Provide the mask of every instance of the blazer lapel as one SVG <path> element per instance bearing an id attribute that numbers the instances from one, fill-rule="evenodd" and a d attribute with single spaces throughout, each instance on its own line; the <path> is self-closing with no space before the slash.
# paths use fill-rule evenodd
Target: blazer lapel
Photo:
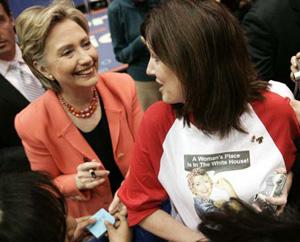
<path id="1" fill-rule="evenodd" d="M 113 152 L 115 155 L 118 147 L 120 132 L 121 120 L 122 112 L 123 112 L 121 108 L 117 98 L 113 95 L 113 93 L 111 89 L 107 84 L 105 81 L 100 78 L 97 84 L 97 89 L 101 96 L 102 100 L 104 104 L 104 108 L 106 113 L 109 126 L 110 134 L 113 148 Z"/>
<path id="2" fill-rule="evenodd" d="M 66 140 L 66 141 L 76 149 L 85 157 L 89 158 L 90 160 L 93 159 L 97 158 L 99 160 L 98 156 L 96 154 L 88 143 L 85 139 L 81 134 L 78 129 L 74 124 L 72 124 L 63 132 L 61 137 Z"/>
<path id="3" fill-rule="evenodd" d="M 113 148 L 113 153 L 116 154 L 117 148 L 119 143 L 120 129 L 120 112 L 114 110 L 108 109 L 110 108 L 105 108 L 105 111 L 107 116 L 110 132 L 111 139 Z"/>
<path id="4" fill-rule="evenodd" d="M 93 159 L 97 156 L 93 150 L 81 134 L 77 128 L 72 122 L 60 103 L 56 95 L 53 91 L 47 91 L 48 98 L 47 103 L 47 107 L 49 112 L 53 112 L 55 109 L 55 115 L 49 115 L 49 119 L 51 119 L 51 125 L 57 132 L 58 137 L 63 139 L 67 142 L 77 150 L 85 157 L 90 158 L 88 159 Z"/>

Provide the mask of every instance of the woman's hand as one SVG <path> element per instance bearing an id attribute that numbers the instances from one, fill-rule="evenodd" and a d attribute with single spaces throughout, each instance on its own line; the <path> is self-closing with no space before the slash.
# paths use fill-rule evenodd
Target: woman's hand
<path id="1" fill-rule="evenodd" d="M 292 183 L 293 174 L 294 173 L 290 172 L 287 174 L 287 178 L 281 195 L 277 197 L 266 197 L 266 201 L 271 204 L 277 206 L 276 214 L 278 215 L 283 212 L 285 207 L 287 203 L 288 196 Z M 286 173 L 285 169 L 278 169 L 276 172 L 280 174 L 286 174 Z"/>
<path id="2" fill-rule="evenodd" d="M 121 201 L 117 194 L 118 191 L 117 191 L 114 196 L 114 198 L 110 205 L 108 209 L 109 212 L 114 215 L 114 214 L 118 213 L 122 215 L 122 216 L 126 216 L 127 214 L 127 209 L 126 207 Z"/>
<path id="3" fill-rule="evenodd" d="M 300 61 L 300 53 L 299 51 L 296 55 L 291 57 L 291 62 L 290 60 L 291 64 L 290 69 L 291 71 L 290 76 L 291 80 L 296 81 L 294 77 L 294 73 L 298 72 L 299 71 L 299 67 L 298 64 Z"/>
<path id="4" fill-rule="evenodd" d="M 283 212 L 285 207 L 287 203 L 288 195 L 292 184 L 292 180 L 293 176 L 292 172 L 288 172 L 285 183 L 280 196 L 278 196 L 268 197 L 263 194 L 258 194 L 258 198 L 259 200 L 254 202 L 252 205 L 254 208 L 260 212 L 264 209 L 266 209 L 265 204 L 270 205 L 275 205 L 276 211 L 275 211 L 277 215 L 278 215 Z M 279 174 L 286 174 L 286 169 L 284 168 L 280 168 L 275 171 Z"/>
<path id="5" fill-rule="evenodd" d="M 129 229 L 126 217 L 118 213 L 118 214 L 115 215 L 116 218 L 118 223 L 118 227 L 116 227 L 107 221 L 104 222 L 107 229 L 109 240 L 111 242 L 130 242 L 132 237 L 130 229 Z"/>
<path id="6" fill-rule="evenodd" d="M 87 237 L 88 232 L 86 231 L 86 227 L 89 225 L 93 224 L 97 221 L 95 219 L 91 219 L 90 216 L 81 217 L 76 219 L 73 218 L 69 216 L 66 221 L 67 223 L 67 236 L 65 242 L 81 241 L 86 235 Z"/>
<path id="7" fill-rule="evenodd" d="M 290 104 L 294 110 L 294 111 L 296 114 L 299 125 L 300 123 L 300 101 L 296 100 L 290 100 Z"/>
<path id="8" fill-rule="evenodd" d="M 92 161 L 81 164 L 77 167 L 76 184 L 78 189 L 81 190 L 88 189 L 92 189 L 101 184 L 105 182 L 105 180 L 109 173 L 109 171 L 105 170 L 100 170 L 100 164 L 94 160 Z"/>

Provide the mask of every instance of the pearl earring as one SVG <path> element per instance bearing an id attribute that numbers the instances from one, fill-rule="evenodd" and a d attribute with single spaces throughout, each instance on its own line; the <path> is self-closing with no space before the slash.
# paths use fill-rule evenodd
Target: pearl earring
<path id="1" fill-rule="evenodd" d="M 49 73 L 48 77 L 50 80 L 54 80 L 54 77 L 50 74 Z"/>

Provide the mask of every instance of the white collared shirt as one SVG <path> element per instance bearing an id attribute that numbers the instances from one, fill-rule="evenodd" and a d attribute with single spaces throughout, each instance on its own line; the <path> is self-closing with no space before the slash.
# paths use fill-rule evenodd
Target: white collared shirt
<path id="1" fill-rule="evenodd" d="M 18 46 L 17 44 L 16 47 L 16 53 L 14 59 L 11 61 L 5 61 L 0 59 L 0 74 L 6 78 L 25 98 L 30 101 L 30 99 L 24 90 L 23 89 L 21 84 L 20 86 L 20 78 L 16 73 L 16 72 L 11 70 L 10 65 L 13 62 L 17 62 L 21 63 L 20 68 L 25 72 L 31 74 L 34 79 L 37 83 L 40 83 L 38 79 L 33 75 L 30 69 L 24 61 L 22 57 L 21 51 Z"/>

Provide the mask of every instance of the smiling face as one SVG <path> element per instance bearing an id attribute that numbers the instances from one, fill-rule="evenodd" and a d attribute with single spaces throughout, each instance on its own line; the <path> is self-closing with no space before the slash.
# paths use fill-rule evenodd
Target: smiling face
<path id="1" fill-rule="evenodd" d="M 197 175 L 193 177 L 192 182 L 192 186 L 194 191 L 194 195 L 206 199 L 208 199 L 212 191 L 212 182 L 210 178 L 207 174 L 203 174 L 205 175 Z"/>
<path id="2" fill-rule="evenodd" d="M 91 43 L 88 34 L 74 21 L 68 19 L 56 24 L 51 30 L 46 41 L 43 61 L 44 65 L 40 66 L 39 70 L 46 76 L 53 76 L 55 80 L 59 83 L 62 89 L 62 93 L 85 87 L 90 87 L 95 85 L 98 80 L 98 55 L 96 50 Z"/>
<path id="3" fill-rule="evenodd" d="M 162 99 L 164 102 L 169 104 L 184 103 L 185 99 L 182 85 L 178 78 L 173 71 L 164 64 L 150 48 L 148 48 L 150 52 L 150 59 L 147 68 L 147 74 L 156 77 L 156 81 L 160 86 L 159 91 L 160 91 L 162 95 Z"/>
<path id="4" fill-rule="evenodd" d="M 15 38 L 14 27 L 14 23 L 11 17 L 7 15 L 1 3 L 0 6 L 0 59 L 2 60 L 9 61 L 13 59 L 15 55 Z"/>

